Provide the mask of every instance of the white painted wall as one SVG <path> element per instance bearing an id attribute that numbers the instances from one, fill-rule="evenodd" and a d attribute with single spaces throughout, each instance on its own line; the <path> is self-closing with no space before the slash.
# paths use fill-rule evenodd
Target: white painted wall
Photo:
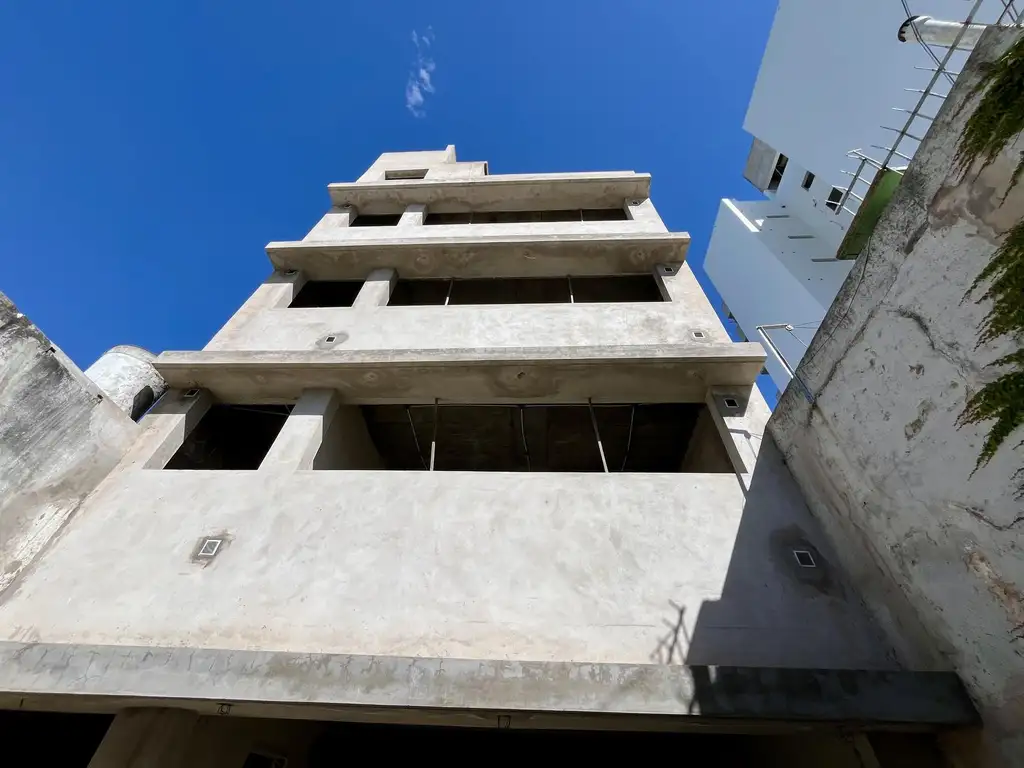
<path id="1" fill-rule="evenodd" d="M 921 44 L 898 42 L 897 29 L 907 17 L 900 0 L 860 0 L 856 2 L 821 2 L 817 0 L 780 0 L 743 127 L 747 131 L 813 172 L 829 185 L 846 186 L 848 177 L 841 175 L 841 169 L 855 170 L 845 157 L 848 150 L 873 144 L 888 145 L 895 134 L 880 128 L 883 124 L 899 128 L 906 117 L 892 107 L 912 108 L 918 96 L 905 88 L 924 88 L 932 73 L 913 68 L 934 66 Z M 974 4 L 968 0 L 907 0 L 911 12 L 951 20 L 963 20 Z M 975 21 L 994 21 L 1002 7 L 997 0 L 985 0 Z M 966 57 L 957 52 L 950 66 L 957 72 Z"/>
<path id="2" fill-rule="evenodd" d="M 719 291 L 745 336 L 752 341 L 760 341 L 756 329 L 758 325 L 789 323 L 799 327 L 792 334 L 782 330 L 769 333 L 791 365 L 796 365 L 854 262 L 850 261 L 812 261 L 817 258 L 830 258 L 829 247 L 816 231 L 782 204 L 774 201 L 745 202 L 722 200 L 703 268 Z M 784 390 L 790 378 L 775 358 L 769 354 L 766 366 L 777 388 Z M 804 234 L 815 234 L 815 239 L 790 239 Z"/>
<path id="3" fill-rule="evenodd" d="M 757 340 L 756 325 L 784 322 L 813 325 L 795 332 L 808 343 L 854 262 L 814 262 L 834 257 L 853 216 L 846 212 L 833 213 L 825 204 L 833 186 L 845 189 L 852 179 L 842 171 L 856 171 L 858 162 L 846 155 L 857 147 L 881 161 L 887 153 L 870 145 L 890 146 L 896 134 L 881 127 L 902 128 L 907 116 L 892 107 L 913 108 L 919 96 L 904 89 L 924 89 L 933 73 L 914 67 L 935 67 L 926 50 L 918 43 L 900 43 L 896 33 L 908 14 L 899 0 L 862 0 L 856 3 L 813 0 L 780 0 L 743 126 L 745 130 L 788 157 L 788 164 L 778 189 L 769 195 L 770 201 L 744 202 L 723 200 L 703 266 L 749 340 Z M 907 0 L 910 12 L 948 20 L 964 20 L 974 4 L 971 0 Z M 802 357 L 803 345 L 784 331 L 771 334 L 794 367 Z M 975 22 L 994 23 L 1002 10 L 1000 0 L 984 0 Z M 789 379 L 779 364 L 769 357 L 768 370 L 780 391 Z M 755 225 L 759 232 L 750 232 L 750 224 L 766 215 L 786 213 L 790 218 Z M 967 56 L 956 52 L 947 66 L 957 73 Z M 917 118 L 911 132 L 922 137 L 931 123 Z M 909 138 L 900 145 L 900 151 L 911 156 L 918 144 Z M 815 234 L 814 240 L 791 241 L 789 234 Z M 941 100 L 931 99 L 924 112 L 934 114 Z M 807 170 L 815 175 L 809 189 L 801 186 Z M 949 82 L 935 88 L 940 94 L 949 91 Z M 945 51 L 935 48 L 940 60 Z"/>

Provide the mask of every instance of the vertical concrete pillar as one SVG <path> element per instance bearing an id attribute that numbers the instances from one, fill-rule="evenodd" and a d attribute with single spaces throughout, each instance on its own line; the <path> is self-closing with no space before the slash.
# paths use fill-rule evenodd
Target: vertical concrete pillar
<path id="1" fill-rule="evenodd" d="M 387 305 L 394 285 L 397 280 L 397 271 L 391 268 L 379 268 L 372 271 L 363 284 L 353 303 L 353 309 L 370 309 Z"/>
<path id="2" fill-rule="evenodd" d="M 359 213 L 353 205 L 333 206 L 303 239 L 303 241 L 327 241 L 335 239 L 337 231 L 349 227 Z"/>
<path id="3" fill-rule="evenodd" d="M 426 206 L 422 204 L 410 204 L 403 213 L 398 225 L 399 227 L 420 226 L 424 224 L 426 212 Z"/>
<path id="4" fill-rule="evenodd" d="M 193 731 L 198 721 L 198 714 L 186 709 L 126 709 L 116 716 L 89 764 L 89 768 L 185 768 L 185 760 Z"/>
<path id="5" fill-rule="evenodd" d="M 276 469 L 305 470 L 313 468 L 313 463 L 340 403 L 337 391 L 330 389 L 308 389 L 303 392 L 267 454 L 260 465 L 259 470 Z"/>
<path id="6" fill-rule="evenodd" d="M 641 225 L 639 228 L 645 231 L 651 231 L 664 232 L 668 231 L 661 218 L 649 198 L 641 200 L 626 200 L 626 209 L 630 219 L 635 222 Z"/>
<path id="7" fill-rule="evenodd" d="M 306 281 L 305 275 L 297 270 L 278 270 L 271 274 L 213 337 L 203 349 L 207 350 L 221 348 L 230 343 L 236 330 L 250 320 L 255 314 L 270 309 L 285 308 L 289 306 Z"/>
<path id="8" fill-rule="evenodd" d="M 165 466 L 212 405 L 213 399 L 207 391 L 174 389 L 168 392 L 149 413 L 144 423 L 146 429 L 119 465 L 120 469 L 139 467 L 149 469 L 159 469 Z"/>

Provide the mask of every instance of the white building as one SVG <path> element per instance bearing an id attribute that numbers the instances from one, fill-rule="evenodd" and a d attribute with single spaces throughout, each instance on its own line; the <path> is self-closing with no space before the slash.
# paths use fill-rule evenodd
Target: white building
<path id="1" fill-rule="evenodd" d="M 867 194 L 878 164 L 893 169 L 904 166 L 926 131 L 967 54 L 956 50 L 939 73 L 935 73 L 948 49 L 898 40 L 898 30 L 909 15 L 924 14 L 940 19 L 963 21 L 977 4 L 966 0 L 909 0 L 863 0 L 857 3 L 822 3 L 815 0 L 780 0 L 743 126 L 754 138 L 743 174 L 765 197 L 754 201 L 722 200 L 703 267 L 724 300 L 723 311 L 736 322 L 743 337 L 759 341 L 758 327 L 787 324 L 794 327 L 765 330 L 779 352 L 794 369 L 860 252 L 856 232 L 844 243 L 848 230 L 868 231 L 886 198 L 884 187 L 899 181 L 891 172 L 876 195 Z M 972 20 L 993 24 L 1005 11 L 1003 0 L 983 0 Z M 767 369 L 780 391 L 791 377 L 776 355 L 769 354 Z M 916 103 L 923 98 L 919 115 L 911 119 Z M 1013 7 L 1002 20 L 1016 20 Z M 862 163 L 855 151 L 871 158 Z M 861 210 L 860 197 L 868 200 Z"/>

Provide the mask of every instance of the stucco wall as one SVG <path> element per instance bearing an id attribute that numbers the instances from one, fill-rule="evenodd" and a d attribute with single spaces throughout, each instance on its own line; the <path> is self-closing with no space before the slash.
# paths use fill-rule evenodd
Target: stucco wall
<path id="1" fill-rule="evenodd" d="M 139 427 L 91 382 L 7 297 L 0 293 L 0 564 L 0 592 L 7 588 L 73 515 L 89 492 L 109 473 L 140 432 Z"/>
<path id="2" fill-rule="evenodd" d="M 87 509 L 7 600 L 0 614 L 0 635 L 6 640 L 75 644 L 137 645 L 511 660 L 718 664 L 873 669 L 895 667 L 856 593 L 848 589 L 782 464 L 763 468 L 757 494 L 745 495 L 742 483 L 732 474 L 628 474 L 287 471 L 218 472 L 130 469 L 91 498 Z M 818 551 L 821 583 L 807 584 L 786 543 Z M 221 553 L 205 566 L 190 559 L 198 538 L 217 534 L 231 538 Z"/>
<path id="3" fill-rule="evenodd" d="M 1018 346 L 1006 338 L 977 347 L 979 325 L 990 305 L 962 298 L 1005 234 L 1024 213 L 1024 187 L 1007 188 L 1019 156 L 1019 140 L 984 170 L 974 168 L 964 179 L 951 170 L 960 134 L 978 99 L 968 95 L 978 81 L 979 66 L 1000 54 L 1014 38 L 1013 31 L 989 31 L 979 45 L 804 358 L 797 373 L 817 397 L 810 406 L 795 386 L 789 386 L 769 425 L 816 516 L 821 520 L 857 583 L 909 663 L 918 666 L 952 665 L 964 679 L 986 720 L 986 748 L 970 757 L 975 766 L 1000 754 L 1012 764 L 1024 766 L 1024 501 L 1015 497 L 1013 474 L 1024 461 L 1019 432 L 1012 435 L 988 465 L 971 474 L 991 422 L 958 428 L 956 422 L 971 394 L 1003 372 L 985 366 Z"/>

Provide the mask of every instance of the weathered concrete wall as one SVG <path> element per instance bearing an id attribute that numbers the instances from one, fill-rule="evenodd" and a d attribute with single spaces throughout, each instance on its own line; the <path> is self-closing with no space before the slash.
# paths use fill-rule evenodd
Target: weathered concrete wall
<path id="1" fill-rule="evenodd" d="M 794 486 L 778 463 L 776 487 L 746 496 L 740 480 L 728 474 L 586 474 L 264 470 L 245 472 L 126 470 L 89 500 L 87 509 L 8 597 L 0 613 L 0 638 L 17 641 L 241 649 L 510 660 L 720 664 L 841 668 L 894 668 L 889 652 L 856 595 L 843 581 Z M 823 584 L 807 584 L 777 531 L 798 532 L 792 541 L 819 552 Z M 190 556 L 199 537 L 223 533 L 231 540 L 211 563 L 194 563 Z"/>
<path id="2" fill-rule="evenodd" d="M 984 367 L 1018 346 L 1004 339 L 978 347 L 979 324 L 990 306 L 962 298 L 1009 228 L 1024 216 L 1024 185 L 1007 190 L 1019 157 L 1019 140 L 984 170 L 974 169 L 964 179 L 951 170 L 960 134 L 976 106 L 979 70 L 1008 47 L 1017 32 L 988 31 L 923 143 L 896 194 L 799 367 L 798 374 L 816 397 L 810 406 L 796 385 L 789 386 L 769 425 L 817 518 L 823 523 L 854 580 L 887 629 L 906 663 L 919 667 L 953 666 L 967 683 L 986 721 L 987 753 L 973 752 L 971 765 L 1000 760 L 1024 766 L 1024 505 L 1016 498 L 1012 475 L 1024 462 L 1019 433 L 1012 435 L 988 465 L 971 475 L 990 423 L 958 428 L 956 422 L 971 394 L 1003 372 Z"/>
<path id="3" fill-rule="evenodd" d="M 103 393 L 4 296 L 0 293 L 0 564 L 0 593 L 9 586 L 66 523 L 87 496 L 111 470 L 139 434 L 141 429 Z"/>

